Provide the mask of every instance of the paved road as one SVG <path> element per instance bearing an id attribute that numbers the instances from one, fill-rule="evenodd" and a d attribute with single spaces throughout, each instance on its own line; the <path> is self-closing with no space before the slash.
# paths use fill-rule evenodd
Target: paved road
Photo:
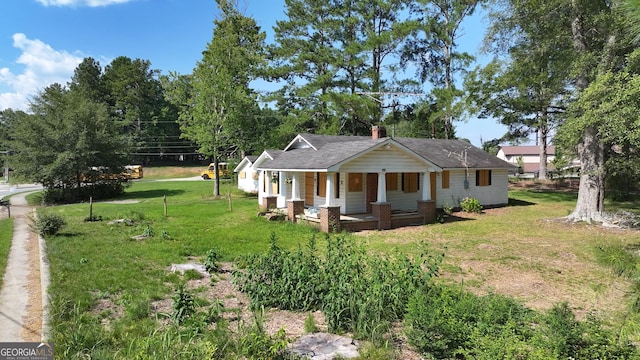
<path id="1" fill-rule="evenodd" d="M 29 192 L 43 189 L 42 188 L 42 185 L 32 184 L 11 185 L 2 183 L 0 183 L 0 199 L 9 195 L 25 192 Z"/>
<path id="2" fill-rule="evenodd" d="M 29 191 L 33 191 L 35 187 L 25 187 L 16 189 L 8 189 L 10 193 L 18 194 L 11 197 L 11 216 L 14 220 L 14 231 L 2 288 L 0 292 L 0 342 L 8 342 L 35 341 L 45 337 L 44 330 L 46 314 L 42 311 L 46 306 L 47 297 L 43 295 L 42 289 L 47 287 L 49 275 L 42 247 L 44 245 L 40 237 L 35 234 L 29 226 L 29 218 L 33 213 L 34 209 L 27 205 L 25 197 Z M 0 198 L 5 195 L 0 191 Z"/>

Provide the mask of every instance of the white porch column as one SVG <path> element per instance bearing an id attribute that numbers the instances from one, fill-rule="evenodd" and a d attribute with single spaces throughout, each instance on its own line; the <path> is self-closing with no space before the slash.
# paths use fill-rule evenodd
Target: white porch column
<path id="1" fill-rule="evenodd" d="M 386 178 L 385 171 L 381 171 L 383 172 L 378 172 L 378 181 L 377 198 L 377 202 L 380 203 L 385 203 L 387 202 L 386 195 Z"/>
<path id="2" fill-rule="evenodd" d="M 298 177 L 298 173 L 294 172 L 292 175 L 292 188 L 291 199 L 294 200 L 299 200 L 300 198 L 300 193 Z"/>
<path id="3" fill-rule="evenodd" d="M 265 173 L 267 173 L 263 170 L 260 170 L 258 174 L 258 184 L 257 189 L 258 187 L 258 193 L 260 201 L 261 204 L 262 200 L 262 198 L 265 194 L 264 187 L 264 181 Z"/>
<path id="4" fill-rule="evenodd" d="M 272 179 L 273 173 L 274 172 L 271 171 L 267 172 L 265 181 L 266 183 L 266 195 L 267 197 L 272 196 Z"/>
<path id="5" fill-rule="evenodd" d="M 326 183 L 325 206 L 333 206 L 335 202 L 334 199 L 335 198 L 334 191 L 334 173 L 327 173 L 326 179 Z"/>
<path id="6" fill-rule="evenodd" d="M 422 178 L 422 200 L 426 201 L 431 200 L 431 189 L 430 172 L 423 172 L 422 174 L 421 172 Z"/>
<path id="7" fill-rule="evenodd" d="M 278 184 L 278 188 L 279 196 L 283 198 L 283 199 L 286 198 L 286 185 L 285 181 L 286 173 L 281 171 L 280 173 L 279 171 L 278 180 L 279 180 Z"/>

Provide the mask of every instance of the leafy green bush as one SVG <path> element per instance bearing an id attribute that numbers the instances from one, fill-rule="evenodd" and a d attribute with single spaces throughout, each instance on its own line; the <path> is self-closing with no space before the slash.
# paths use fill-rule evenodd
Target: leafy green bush
<path id="1" fill-rule="evenodd" d="M 514 359 L 639 359 L 639 354 L 633 345 L 619 341 L 618 335 L 604 325 L 593 315 L 583 322 L 577 321 L 571 309 L 565 304 L 557 305 L 545 314 L 541 315 L 530 310 L 511 299 L 497 295 L 477 296 L 462 290 L 443 285 L 433 287 L 422 293 L 418 292 L 410 301 L 405 319 L 405 329 L 409 342 L 423 354 L 433 358 Z"/>
<path id="2" fill-rule="evenodd" d="M 193 295 L 185 289 L 184 285 L 180 285 L 176 291 L 173 297 L 173 304 L 172 306 L 173 312 L 171 316 L 174 321 L 179 324 L 195 313 L 195 303 Z"/>
<path id="3" fill-rule="evenodd" d="M 481 213 L 483 208 L 478 199 L 469 197 L 465 197 L 460 203 L 461 209 L 466 212 L 471 213 Z"/>
<path id="4" fill-rule="evenodd" d="M 377 338 L 387 331 L 390 322 L 402 319 L 409 299 L 414 292 L 427 286 L 437 273 L 443 255 L 431 255 L 427 250 L 420 261 L 416 261 L 398 252 L 386 257 L 368 255 L 364 245 L 347 236 L 326 237 L 327 242 L 324 260 L 317 256 L 315 236 L 311 238 L 305 250 L 300 247 L 294 252 L 285 251 L 277 246 L 276 239 L 272 234 L 270 249 L 266 254 L 252 256 L 246 263 L 246 268 L 235 273 L 235 278 L 241 289 L 248 294 L 253 307 L 275 307 L 292 310 L 307 310 L 322 309 L 330 331 L 350 331 L 360 337 Z"/>
<path id="5" fill-rule="evenodd" d="M 242 290 L 246 292 L 251 300 L 252 309 L 263 307 L 277 307 L 287 310 L 314 310 L 319 308 L 323 292 L 322 274 L 320 270 L 320 261 L 316 254 L 315 237 L 310 240 L 306 251 L 299 247 L 297 251 L 292 253 L 282 249 L 277 245 L 277 237 L 272 232 L 270 240 L 271 245 L 268 251 L 263 254 L 251 255 L 245 259 L 246 269 L 234 272 L 234 278 Z"/>
<path id="6" fill-rule="evenodd" d="M 155 236 L 155 230 L 149 225 L 147 225 L 143 231 L 142 235 L 147 238 L 150 238 Z"/>
<path id="7" fill-rule="evenodd" d="M 43 204 L 56 204 L 75 203 L 89 200 L 89 198 L 93 198 L 93 200 L 100 200 L 118 197 L 124 193 L 125 189 L 129 184 L 125 182 L 117 181 L 102 181 L 89 184 L 84 184 L 83 186 L 47 187 L 43 193 L 42 200 Z"/>
<path id="8" fill-rule="evenodd" d="M 48 235 L 56 235 L 60 230 L 66 223 L 63 217 L 59 215 L 50 213 L 40 213 L 35 220 L 35 228 L 38 233 L 43 236 Z"/>
<path id="9" fill-rule="evenodd" d="M 471 348 L 471 340 L 473 336 L 500 334 L 507 323 L 516 323 L 519 329 L 523 330 L 527 328 L 528 311 L 521 305 L 512 300 L 502 296 L 494 295 L 479 297 L 464 291 L 460 288 L 455 288 L 448 286 L 440 285 L 429 288 L 425 291 L 416 293 L 409 302 L 405 321 L 407 336 L 409 340 L 420 352 L 440 358 L 452 358 L 463 349 Z"/>
<path id="10" fill-rule="evenodd" d="M 204 262 L 205 269 L 211 274 L 215 273 L 220 272 L 221 268 L 219 262 L 222 257 L 220 250 L 216 248 L 211 248 L 207 253 L 206 258 Z"/>
<path id="11" fill-rule="evenodd" d="M 555 358 L 594 359 L 636 359 L 640 358 L 635 346 L 628 342 L 620 341 L 618 334 L 606 326 L 593 314 L 588 314 L 586 321 L 578 321 L 566 302 L 555 306 L 542 316 L 541 323 L 534 336 L 532 343 L 537 348 L 549 350 Z"/>

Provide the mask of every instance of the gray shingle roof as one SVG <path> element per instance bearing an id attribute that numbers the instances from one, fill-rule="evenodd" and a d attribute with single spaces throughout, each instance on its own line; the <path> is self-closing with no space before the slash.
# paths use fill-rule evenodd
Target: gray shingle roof
<path id="1" fill-rule="evenodd" d="M 470 168 L 510 168 L 514 166 L 480 149 L 465 141 L 461 140 L 430 139 L 412 138 L 395 138 L 393 139 L 404 145 L 443 169 L 452 168 L 462 168 L 466 166 Z"/>
<path id="2" fill-rule="evenodd" d="M 326 169 L 367 150 L 386 139 L 381 139 L 373 140 L 368 137 L 357 137 L 343 136 L 339 138 L 334 136 L 322 139 L 316 135 L 313 139 L 304 138 L 313 144 L 318 150 L 311 148 L 301 148 L 288 150 L 275 155 L 273 160 L 265 163 L 261 167 L 273 169 L 293 169 L 310 170 L 315 169 L 317 170 Z"/>
<path id="3" fill-rule="evenodd" d="M 296 148 L 298 143 L 290 143 L 287 151 L 267 151 L 275 159 L 263 163 L 259 168 L 287 170 L 320 170 L 329 168 L 369 150 L 373 147 L 385 141 L 394 141 L 407 148 L 441 168 L 465 168 L 464 160 L 466 155 L 466 163 L 469 168 L 509 168 L 513 166 L 464 141 L 456 140 L 409 138 L 386 138 L 374 139 L 364 136 L 335 136 L 311 134 L 298 135 L 313 147 Z"/>

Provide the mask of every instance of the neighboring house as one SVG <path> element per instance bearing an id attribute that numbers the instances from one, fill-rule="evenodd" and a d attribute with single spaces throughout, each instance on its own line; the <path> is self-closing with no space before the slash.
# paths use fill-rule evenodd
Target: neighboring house
<path id="1" fill-rule="evenodd" d="M 498 152 L 497 157 L 520 168 L 517 174 L 519 177 L 532 178 L 536 177 L 540 169 L 540 147 L 536 145 L 531 146 L 502 146 Z M 555 146 L 551 145 L 547 147 L 547 167 L 548 171 L 554 170 L 552 163 L 555 158 Z"/>
<path id="2" fill-rule="evenodd" d="M 469 197 L 477 198 L 484 207 L 508 204 L 508 170 L 513 166 L 464 141 L 458 140 L 403 138 L 387 138 L 384 128 L 374 126 L 371 137 L 355 136 L 333 136 L 309 134 L 299 134 L 281 151 L 265 151 L 253 164 L 259 171 L 259 183 L 258 194 L 260 205 L 264 208 L 286 208 L 289 220 L 296 221 L 318 222 L 322 231 L 341 230 L 384 229 L 411 224 L 424 224 L 434 221 L 436 207 L 458 207 L 462 198 Z"/>
<path id="3" fill-rule="evenodd" d="M 258 193 L 258 179 L 259 177 L 257 169 L 254 166 L 255 162 L 258 158 L 258 156 L 245 156 L 242 160 L 236 167 L 233 171 L 238 174 L 238 189 L 251 193 Z"/>

